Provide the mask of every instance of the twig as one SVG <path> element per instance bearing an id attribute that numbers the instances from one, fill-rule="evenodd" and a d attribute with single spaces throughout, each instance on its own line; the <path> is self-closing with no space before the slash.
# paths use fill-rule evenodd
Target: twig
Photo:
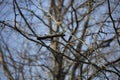
<path id="1" fill-rule="evenodd" d="M 56 37 L 62 37 L 66 35 L 63 33 L 58 33 L 56 34 L 49 35 L 38 37 L 37 38 L 38 40 L 49 39 Z"/>
<path id="2" fill-rule="evenodd" d="M 115 30 L 116 35 L 119 46 L 120 46 L 120 43 L 118 35 L 119 33 L 117 31 L 117 29 L 116 29 L 114 20 L 111 14 L 110 2 L 111 1 L 107 0 L 108 4 L 108 9 L 109 13 L 108 13 L 112 22 L 114 30 Z"/>

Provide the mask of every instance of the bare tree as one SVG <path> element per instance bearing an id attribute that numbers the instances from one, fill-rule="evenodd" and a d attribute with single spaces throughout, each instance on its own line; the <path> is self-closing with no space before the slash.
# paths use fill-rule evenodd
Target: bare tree
<path id="1" fill-rule="evenodd" d="M 120 1 L 118 0 L 9 0 L 9 1 L 5 0 L 0 2 L 0 10 L 1 8 L 0 17 L 1 17 L 0 22 L 0 62 L 2 67 L 1 69 L 6 77 L 10 80 L 97 80 L 95 79 L 102 80 L 111 80 L 115 79 L 116 80 L 120 79 L 120 53 L 119 55 L 120 49 L 120 14 L 119 16 L 120 10 Z"/>

